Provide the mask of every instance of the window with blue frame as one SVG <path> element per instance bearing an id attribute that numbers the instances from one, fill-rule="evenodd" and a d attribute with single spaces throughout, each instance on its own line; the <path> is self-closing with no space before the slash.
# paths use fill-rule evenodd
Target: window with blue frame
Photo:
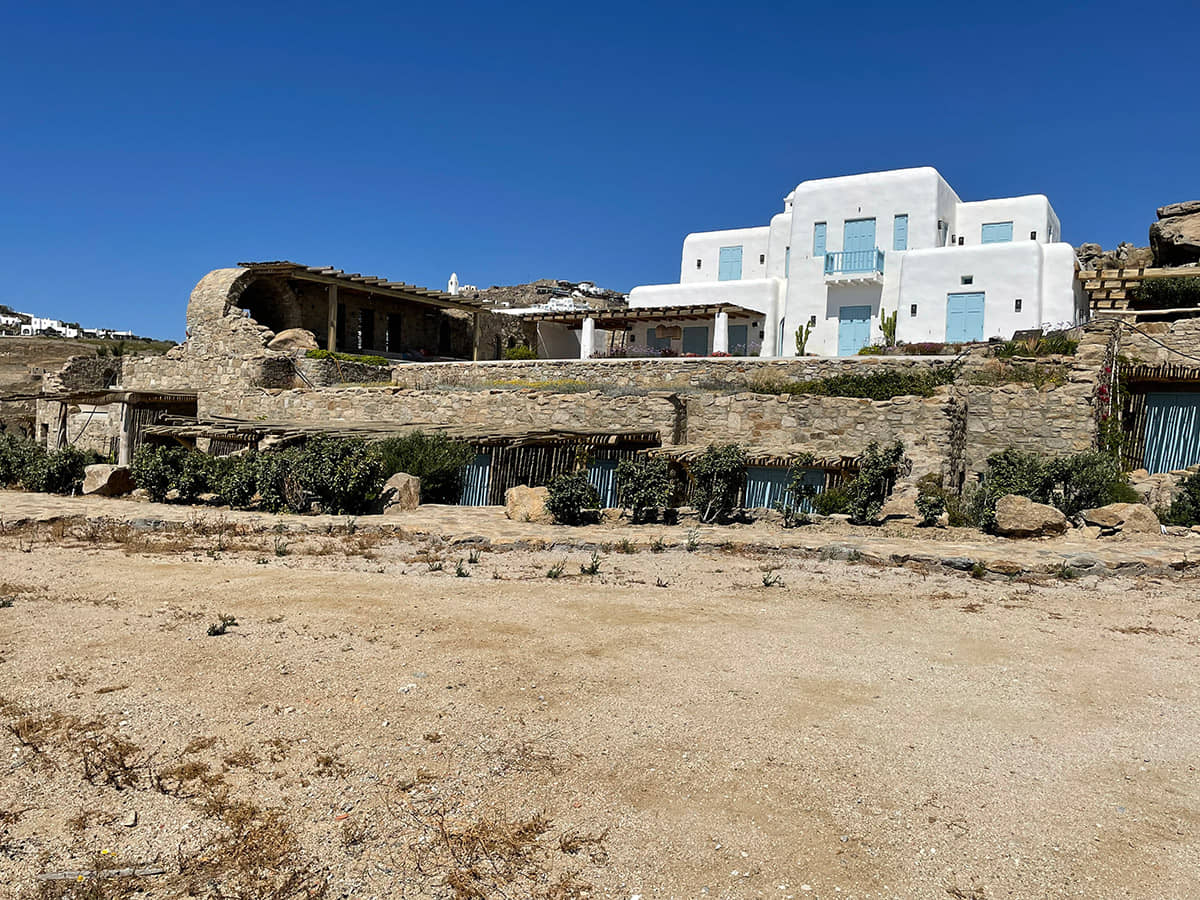
<path id="1" fill-rule="evenodd" d="M 723 281 L 740 280 L 742 276 L 742 261 L 743 249 L 741 245 L 735 246 L 721 247 L 719 251 L 719 263 L 718 280 Z"/>
<path id="2" fill-rule="evenodd" d="M 814 224 L 813 253 L 813 258 L 818 259 L 824 259 L 826 252 L 827 223 L 819 222 Z"/>
<path id="3" fill-rule="evenodd" d="M 997 243 L 1011 242 L 1013 238 L 1013 221 L 989 223 L 983 224 L 981 228 L 981 244 Z"/>
<path id="4" fill-rule="evenodd" d="M 893 238 L 893 250 L 898 251 L 903 251 L 907 249 L 908 215 L 906 214 L 895 215 L 894 221 Z"/>

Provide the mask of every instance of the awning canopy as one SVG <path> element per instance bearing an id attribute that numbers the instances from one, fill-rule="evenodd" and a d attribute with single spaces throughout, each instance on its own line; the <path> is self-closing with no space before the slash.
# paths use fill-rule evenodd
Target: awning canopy
<path id="1" fill-rule="evenodd" d="M 289 279 L 331 285 L 336 285 L 397 300 L 423 303 L 439 307 L 469 312 L 477 312 L 485 307 L 481 302 L 445 292 L 401 282 L 394 282 L 381 277 L 349 273 L 330 267 L 307 266 L 289 261 L 267 261 L 263 262 L 242 262 L 237 265 L 258 274 L 281 276 Z"/>
<path id="2" fill-rule="evenodd" d="M 559 312 L 540 312 L 521 315 L 524 320 L 560 324 L 570 327 L 581 327 L 584 320 L 591 317 L 597 328 L 608 330 L 627 327 L 636 323 L 659 322 L 678 320 L 711 320 L 720 311 L 734 317 L 764 317 L 764 313 L 731 303 L 704 305 L 683 305 L 663 307 L 631 308 L 612 310 L 582 310 Z"/>

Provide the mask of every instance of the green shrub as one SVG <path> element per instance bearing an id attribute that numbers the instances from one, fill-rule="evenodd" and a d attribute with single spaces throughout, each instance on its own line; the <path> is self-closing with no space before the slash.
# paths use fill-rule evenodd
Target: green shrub
<path id="1" fill-rule="evenodd" d="M 0 436 L 0 486 L 16 485 L 22 482 L 24 474 L 35 461 L 45 455 L 45 450 L 38 444 L 31 440 L 3 432 Z"/>
<path id="2" fill-rule="evenodd" d="M 256 486 L 263 508 L 271 512 L 291 511 L 297 513 L 308 512 L 311 505 L 311 498 L 308 494 L 299 473 L 299 467 L 302 451 L 295 447 L 258 453 L 256 458 L 254 475 Z"/>
<path id="3" fill-rule="evenodd" d="M 916 501 L 916 507 L 922 518 L 920 524 L 927 527 L 934 525 L 947 509 L 948 503 L 947 493 L 941 484 L 940 478 L 936 475 L 931 473 L 922 477 L 918 482 L 918 495 Z"/>
<path id="4" fill-rule="evenodd" d="M 375 355 L 357 355 L 320 349 L 311 349 L 306 352 L 306 358 L 321 360 L 330 359 L 355 364 L 382 367 L 387 367 L 391 365 L 390 361 L 384 357 Z"/>
<path id="5" fill-rule="evenodd" d="M 1055 331 L 1040 337 L 1017 341 L 1011 340 L 999 343 L 992 348 L 992 355 L 999 358 L 1007 358 L 1015 356 L 1032 356 L 1037 357 L 1053 355 L 1075 355 L 1079 342 L 1070 338 L 1062 331 Z"/>
<path id="6" fill-rule="evenodd" d="M 509 348 L 504 351 L 504 360 L 528 360 L 537 359 L 537 352 L 532 348 L 522 345 Z"/>
<path id="7" fill-rule="evenodd" d="M 175 479 L 177 470 L 177 464 L 174 458 L 179 451 L 166 447 L 143 445 L 134 452 L 130 467 L 131 475 L 136 486 L 146 491 L 153 502 L 163 502 Z"/>
<path id="8" fill-rule="evenodd" d="M 1181 482 L 1170 506 L 1160 518 L 1166 524 L 1189 526 L 1200 524 L 1200 474 L 1191 474 Z"/>
<path id="9" fill-rule="evenodd" d="M 700 457 L 690 464 L 689 470 L 694 482 L 692 501 L 698 512 L 700 521 L 706 523 L 727 519 L 733 510 L 745 479 L 746 457 L 744 450 L 736 443 L 721 445 L 710 445 Z"/>
<path id="10" fill-rule="evenodd" d="M 49 493 L 67 494 L 77 490 L 81 484 L 86 466 L 95 463 L 99 458 L 97 454 L 82 451 L 72 446 L 68 446 L 57 450 L 30 457 L 21 475 L 21 483 L 27 490 Z"/>
<path id="11" fill-rule="evenodd" d="M 363 514 L 377 497 L 385 479 L 382 462 L 376 449 L 361 439 L 316 435 L 308 440 L 298 459 L 296 475 L 304 491 L 318 501 L 326 514 Z"/>
<path id="12" fill-rule="evenodd" d="M 634 523 L 647 521 L 656 514 L 658 509 L 668 507 L 671 503 L 674 487 L 669 461 L 663 457 L 640 457 L 633 460 L 623 460 L 619 462 L 616 471 L 617 491 L 620 505 L 629 509 Z"/>
<path id="13" fill-rule="evenodd" d="M 1138 284 L 1133 293 L 1131 305 L 1134 308 L 1151 309 L 1167 309 L 1200 306 L 1200 276 L 1191 275 L 1163 278 L 1147 279 Z"/>
<path id="14" fill-rule="evenodd" d="M 222 503 L 236 509 L 249 507 L 257 491 L 257 475 L 258 463 L 256 451 L 251 450 L 244 453 L 213 458 L 211 464 L 211 490 L 217 494 Z"/>
<path id="15" fill-rule="evenodd" d="M 862 347 L 857 351 L 857 355 L 862 356 L 885 355 L 888 349 L 886 346 L 879 344 L 870 344 Z"/>
<path id="16" fill-rule="evenodd" d="M 859 469 L 855 477 L 845 484 L 843 488 L 847 496 L 847 511 L 854 524 L 869 524 L 877 519 L 883 504 L 890 493 L 897 473 L 906 461 L 903 444 L 898 441 L 881 449 L 877 442 L 871 441 L 859 457 Z"/>
<path id="17" fill-rule="evenodd" d="M 1010 449 L 988 456 L 982 484 L 975 498 L 975 509 L 979 524 L 989 532 L 995 527 L 995 507 L 998 500 L 1008 494 L 1024 496 L 1036 502 L 1053 505 L 1069 517 L 1077 516 L 1082 510 L 1119 502 L 1139 502 L 1140 498 L 1131 487 L 1116 455 L 1101 451 L 1087 451 L 1059 458 L 1046 458 L 1041 454 Z"/>
<path id="18" fill-rule="evenodd" d="M 945 365 L 914 370 L 887 370 L 864 373 L 844 373 L 814 380 L 794 382 L 781 382 L 759 381 L 751 384 L 751 390 L 763 393 L 805 394 L 887 400 L 899 396 L 932 396 L 938 387 L 952 383 L 958 375 L 958 365 Z"/>
<path id="19" fill-rule="evenodd" d="M 214 458 L 203 452 L 179 448 L 174 458 L 176 467 L 171 486 L 178 494 L 177 501 L 181 503 L 193 503 L 200 494 L 209 492 L 212 479 L 212 462 Z"/>
<path id="20" fill-rule="evenodd" d="M 384 480 L 399 472 L 406 473 L 420 479 L 421 502 L 452 504 L 458 502 L 461 490 L 463 468 L 475 458 L 475 451 L 471 446 L 452 439 L 441 433 L 415 431 L 407 434 L 378 442 L 375 447 L 381 461 Z"/>
<path id="21" fill-rule="evenodd" d="M 580 525 L 594 517 L 590 511 L 599 509 L 600 501 L 598 493 L 588 480 L 585 472 L 564 473 L 551 480 L 547 486 L 548 490 L 547 509 L 558 524 L 571 525 Z"/>
<path id="22" fill-rule="evenodd" d="M 837 485 L 815 495 L 811 500 L 814 511 L 820 515 L 827 516 L 837 514 L 846 514 L 849 510 L 849 497 L 843 485 Z"/>

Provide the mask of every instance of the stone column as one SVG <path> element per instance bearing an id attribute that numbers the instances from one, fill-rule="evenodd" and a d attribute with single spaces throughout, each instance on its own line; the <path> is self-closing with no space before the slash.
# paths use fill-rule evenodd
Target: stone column
<path id="1" fill-rule="evenodd" d="M 338 295 L 337 285 L 330 284 L 328 289 L 327 338 L 327 349 L 331 352 L 337 350 L 336 344 L 337 334 L 337 317 Z"/>
<path id="2" fill-rule="evenodd" d="M 714 334 L 712 350 L 713 353 L 729 353 L 728 325 L 728 313 L 720 311 L 716 313 Z"/>
<path id="3" fill-rule="evenodd" d="M 591 317 L 587 317 L 583 320 L 580 341 L 580 359 L 585 360 L 591 358 L 595 350 L 595 320 Z"/>

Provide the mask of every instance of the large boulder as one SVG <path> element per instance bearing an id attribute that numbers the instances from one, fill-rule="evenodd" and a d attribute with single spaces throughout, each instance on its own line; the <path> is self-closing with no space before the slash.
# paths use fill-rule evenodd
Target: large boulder
<path id="1" fill-rule="evenodd" d="M 1033 502 L 1029 498 L 1017 495 L 1005 495 L 998 500 L 995 511 L 995 530 L 1000 535 L 1020 538 L 1063 534 L 1067 528 L 1067 520 L 1063 513 L 1054 507 Z"/>
<path id="2" fill-rule="evenodd" d="M 1155 265 L 1167 267 L 1200 263 L 1200 200 L 1162 206 L 1157 212 L 1160 220 L 1151 225 L 1149 235 Z"/>
<path id="3" fill-rule="evenodd" d="M 884 521 L 903 521 L 920 522 L 922 517 L 916 505 L 916 501 L 919 495 L 919 488 L 914 484 L 897 484 L 891 495 L 883 503 L 878 517 Z"/>
<path id="4" fill-rule="evenodd" d="M 1102 534 L 1130 533 L 1161 534 L 1161 525 L 1153 510 L 1143 504 L 1125 503 L 1113 503 L 1099 508 L 1084 510 L 1081 514 L 1081 519 L 1088 525 L 1100 528 Z"/>
<path id="5" fill-rule="evenodd" d="M 380 494 L 380 500 L 385 514 L 395 513 L 415 509 L 420 505 L 420 478 L 404 473 L 395 473 L 384 484 Z"/>
<path id="6" fill-rule="evenodd" d="M 271 339 L 267 345 L 267 349 L 280 351 L 295 350 L 314 350 L 319 348 L 313 332 L 300 328 L 290 328 L 280 332 Z"/>
<path id="7" fill-rule="evenodd" d="M 86 495 L 113 496 L 128 494 L 135 489 L 135 484 L 128 467 L 106 464 L 88 465 L 85 469 L 85 476 L 82 487 L 82 493 Z"/>
<path id="8" fill-rule="evenodd" d="M 505 494 L 506 517 L 512 521 L 548 523 L 554 521 L 546 506 L 549 494 L 547 487 L 530 487 L 526 485 L 519 485 L 507 490 Z"/>

